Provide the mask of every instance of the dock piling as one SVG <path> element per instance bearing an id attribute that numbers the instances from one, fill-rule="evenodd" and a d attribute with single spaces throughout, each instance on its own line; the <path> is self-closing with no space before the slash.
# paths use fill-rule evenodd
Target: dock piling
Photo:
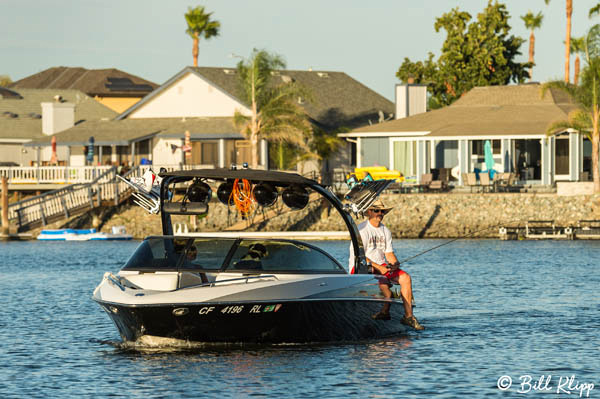
<path id="1" fill-rule="evenodd" d="M 1 198 L 2 214 L 2 235 L 9 235 L 9 231 L 8 204 L 8 179 L 4 176 L 0 179 L 2 180 L 1 184 L 2 188 Z"/>

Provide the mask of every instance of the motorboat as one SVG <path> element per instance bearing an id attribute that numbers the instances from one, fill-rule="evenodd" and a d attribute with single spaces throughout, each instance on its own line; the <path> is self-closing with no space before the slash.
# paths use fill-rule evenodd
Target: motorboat
<path id="1" fill-rule="evenodd" d="M 102 232 L 98 232 L 96 228 L 88 229 L 46 229 L 41 231 L 36 240 L 47 241 L 96 241 L 119 240 L 132 240 L 132 234 L 127 234 L 125 226 L 113 226 L 110 233 Z"/>
<path id="2" fill-rule="evenodd" d="M 118 273 L 106 272 L 93 294 L 93 298 L 111 318 L 124 341 L 141 342 L 148 338 L 208 343 L 296 343 L 358 340 L 385 336 L 404 332 L 406 327 L 400 322 L 404 314 L 401 299 L 385 299 L 380 293 L 377 276 L 368 273 L 362 245 L 352 216 L 364 211 L 392 181 L 374 181 L 357 185 L 341 200 L 330 190 L 315 181 L 293 173 L 246 169 L 202 169 L 160 173 L 159 188 L 132 186 L 137 190 L 138 202 L 151 213 L 160 212 L 163 235 L 145 238 Z M 279 199 L 292 212 L 306 207 L 309 201 L 324 200 L 337 210 L 349 232 L 349 247 L 353 254 L 355 274 L 351 274 L 331 255 L 313 244 L 299 240 L 288 232 L 265 233 L 248 231 L 173 235 L 172 215 L 211 215 L 209 207 L 216 199 L 238 210 L 248 221 L 262 207 L 273 206 Z M 386 302 L 391 302 L 391 320 L 376 320 L 371 316 L 378 312 Z"/>

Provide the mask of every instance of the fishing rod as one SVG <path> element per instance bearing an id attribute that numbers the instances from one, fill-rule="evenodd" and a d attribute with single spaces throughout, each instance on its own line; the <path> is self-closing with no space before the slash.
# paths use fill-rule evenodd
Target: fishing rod
<path id="1" fill-rule="evenodd" d="M 428 249 L 408 258 L 403 259 L 403 260 L 398 262 L 398 266 L 409 261 L 426 253 L 427 253 L 444 246 L 461 239 L 467 238 L 473 235 L 493 228 L 497 228 L 505 225 L 514 223 L 515 221 L 519 226 L 524 219 L 514 221 L 510 221 L 506 223 L 501 223 L 490 226 L 473 232 L 464 236 L 458 237 L 441 244 Z"/>

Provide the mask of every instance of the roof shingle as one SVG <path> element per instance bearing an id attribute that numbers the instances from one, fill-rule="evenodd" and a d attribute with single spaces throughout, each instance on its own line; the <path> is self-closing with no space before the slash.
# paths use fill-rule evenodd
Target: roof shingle
<path id="1" fill-rule="evenodd" d="M 66 67 L 62 66 L 51 68 L 12 83 L 9 87 L 16 90 L 25 88 L 38 89 L 74 89 L 79 90 L 91 96 L 116 97 L 142 97 L 157 88 L 157 84 L 114 68 L 89 70 L 81 67 Z M 124 86 L 114 87 L 109 79 L 129 79 L 136 90 L 125 90 Z"/>
<path id="2" fill-rule="evenodd" d="M 569 113 L 577 108 L 576 104 L 566 95 L 559 90 L 550 89 L 543 98 L 541 92 L 541 85 L 537 84 L 478 87 L 471 90 L 450 106 L 405 118 L 356 129 L 351 133 L 386 133 L 429 132 L 427 136 L 466 136 L 489 135 L 544 135 L 549 125 L 553 122 L 567 119 Z"/>
<path id="3" fill-rule="evenodd" d="M 85 121 L 112 119 L 118 114 L 80 91 L 73 90 L 48 89 L 44 90 L 34 89 L 12 89 L 22 97 L 21 99 L 9 98 L 0 98 L 0 138 L 26 140 L 45 137 L 42 131 L 42 121 L 40 117 L 42 113 L 41 102 L 53 102 L 56 95 L 60 95 L 65 102 L 75 103 L 75 124 Z M 9 112 L 18 116 L 16 117 L 8 116 Z"/>

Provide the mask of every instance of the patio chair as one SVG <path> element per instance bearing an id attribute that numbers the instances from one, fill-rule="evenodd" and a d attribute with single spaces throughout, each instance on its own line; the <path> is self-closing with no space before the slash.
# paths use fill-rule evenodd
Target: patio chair
<path id="1" fill-rule="evenodd" d="M 436 190 L 439 191 L 443 191 L 447 189 L 447 184 L 445 181 L 439 180 L 433 180 L 433 175 L 430 173 L 426 173 L 428 174 L 423 174 L 421 180 L 421 186 L 424 190 L 428 191 L 432 191 Z"/>
<path id="2" fill-rule="evenodd" d="M 480 173 L 479 174 L 481 187 L 483 192 L 489 192 L 491 187 L 492 182 L 491 181 L 488 172 L 482 172 Z"/>
<path id="3" fill-rule="evenodd" d="M 430 173 L 426 173 L 421 176 L 420 183 L 420 188 L 423 190 L 421 191 L 426 191 L 428 190 L 433 178 L 433 175 Z"/>
<path id="4" fill-rule="evenodd" d="M 470 187 L 470 188 L 472 194 L 474 188 L 479 189 L 477 182 L 477 178 L 475 173 L 467 173 L 466 172 L 465 177 L 464 185 Z"/>

